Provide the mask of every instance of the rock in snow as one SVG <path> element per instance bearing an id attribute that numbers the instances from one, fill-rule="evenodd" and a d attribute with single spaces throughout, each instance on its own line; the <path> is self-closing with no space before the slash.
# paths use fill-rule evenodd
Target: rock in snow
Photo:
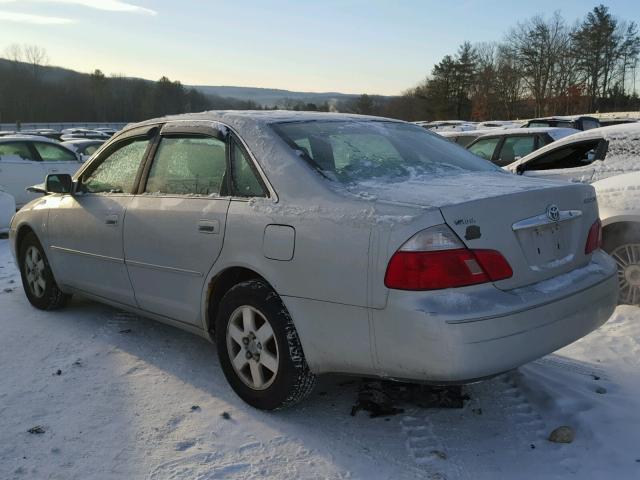
<path id="1" fill-rule="evenodd" d="M 572 443 L 575 437 L 574 431 L 571 427 L 567 426 L 560 426 L 551 432 L 548 439 L 552 442 L 557 443 Z"/>

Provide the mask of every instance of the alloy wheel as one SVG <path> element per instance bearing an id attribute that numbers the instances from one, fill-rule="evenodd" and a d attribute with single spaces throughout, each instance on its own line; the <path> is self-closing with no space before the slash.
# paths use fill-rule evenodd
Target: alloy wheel
<path id="1" fill-rule="evenodd" d="M 626 244 L 618 247 L 611 252 L 611 255 L 617 263 L 618 277 L 620 289 L 619 294 L 619 298 L 621 303 L 633 305 L 640 303 L 640 244 Z"/>
<path id="2" fill-rule="evenodd" d="M 40 251 L 35 246 L 31 246 L 25 251 L 24 266 L 27 283 L 32 294 L 38 298 L 42 298 L 46 290 L 45 263 Z"/>
<path id="3" fill-rule="evenodd" d="M 279 364 L 279 352 L 273 329 L 268 321 L 262 313 L 253 307 L 246 305 L 236 308 L 228 323 L 226 335 L 227 349 L 234 371 L 246 386 L 255 390 L 263 390 L 268 388 L 273 382 L 277 376 Z"/>

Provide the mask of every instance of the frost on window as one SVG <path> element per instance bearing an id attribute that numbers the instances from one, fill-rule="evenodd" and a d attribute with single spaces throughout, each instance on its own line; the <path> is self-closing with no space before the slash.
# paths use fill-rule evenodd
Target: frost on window
<path id="1" fill-rule="evenodd" d="M 150 171 L 145 192 L 153 194 L 216 196 L 220 194 L 226 167 L 226 157 L 225 142 L 212 138 L 188 137 L 184 138 L 174 137 L 168 137 L 162 139 Z"/>
<path id="2" fill-rule="evenodd" d="M 83 179 L 83 186 L 85 191 L 91 193 L 131 193 L 140 164 L 149 143 L 149 139 L 138 139 L 131 142 L 113 152 L 94 170 L 89 175 Z"/>

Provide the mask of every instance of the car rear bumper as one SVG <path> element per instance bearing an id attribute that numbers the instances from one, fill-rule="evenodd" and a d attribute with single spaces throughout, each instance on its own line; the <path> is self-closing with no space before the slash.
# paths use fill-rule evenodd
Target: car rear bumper
<path id="1" fill-rule="evenodd" d="M 502 291 L 484 286 L 439 292 L 411 292 L 391 291 L 386 309 L 375 312 L 373 317 L 376 349 L 375 353 L 380 376 L 436 382 L 463 382 L 504 372 L 541 357 L 575 341 L 591 332 L 607 321 L 616 306 L 618 285 L 613 261 L 602 252 L 597 252 L 586 267 L 548 281 L 520 289 Z"/>

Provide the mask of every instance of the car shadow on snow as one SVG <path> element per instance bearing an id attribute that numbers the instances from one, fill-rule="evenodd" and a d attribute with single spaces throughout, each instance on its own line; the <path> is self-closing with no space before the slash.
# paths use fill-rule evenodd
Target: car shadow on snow
<path id="1" fill-rule="evenodd" d="M 484 382 L 464 387 L 463 391 L 468 397 L 461 408 L 424 408 L 414 395 L 392 395 L 394 414 L 372 418 L 365 412 L 351 412 L 364 385 L 371 382 L 357 378 L 340 376 L 322 376 L 309 398 L 293 408 L 276 412 L 262 412 L 245 405 L 229 387 L 219 365 L 215 346 L 201 338 L 173 327 L 75 297 L 66 310 L 51 313 L 54 321 L 72 328 L 81 320 L 84 332 L 95 331 L 96 339 L 108 349 L 126 354 L 135 365 L 124 373 L 130 376 L 150 367 L 193 388 L 185 389 L 182 409 L 203 401 L 201 393 L 215 400 L 202 412 L 203 430 L 224 420 L 238 424 L 245 422 L 253 429 L 257 423 L 282 437 L 295 440 L 305 448 L 327 458 L 340 472 L 363 473 L 373 465 L 380 471 L 399 478 L 412 478 L 418 471 L 449 476 L 474 478 L 474 473 L 504 471 L 519 465 L 541 475 L 549 473 L 574 473 L 582 468 L 576 454 L 546 440 L 551 429 L 571 419 L 553 398 L 562 390 L 554 382 L 540 380 L 546 376 L 553 379 L 556 371 L 561 371 L 562 382 L 579 380 L 578 392 L 581 396 L 598 381 L 607 381 L 606 373 L 587 362 L 580 362 L 556 355 L 548 356 L 518 371 L 510 372 Z M 156 406 L 175 412 L 177 405 L 156 399 Z M 589 410 L 591 403 L 573 404 L 578 411 Z M 593 452 L 588 436 L 581 440 L 582 446 Z M 374 389 L 389 393 L 386 384 L 375 384 Z M 178 444 L 189 449 L 183 438 Z"/>

